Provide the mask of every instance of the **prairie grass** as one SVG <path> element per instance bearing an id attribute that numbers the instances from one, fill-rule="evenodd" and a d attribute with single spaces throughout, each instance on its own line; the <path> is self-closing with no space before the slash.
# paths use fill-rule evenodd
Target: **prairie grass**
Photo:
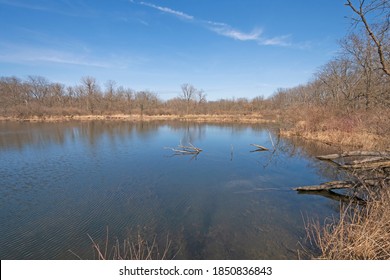
<path id="1" fill-rule="evenodd" d="M 332 145 L 343 146 L 343 150 L 348 149 L 383 150 L 390 148 L 390 138 L 387 136 L 390 135 L 390 111 L 378 109 L 371 111 L 341 112 L 327 108 L 309 108 L 303 109 L 296 108 L 287 110 L 284 113 L 281 121 L 284 128 L 280 130 L 282 136 L 298 136 L 306 139 L 320 141 Z"/>
<path id="2" fill-rule="evenodd" d="M 390 260 L 390 187 L 387 180 L 383 180 L 381 188 L 376 191 L 368 190 L 369 197 L 365 206 L 358 205 L 351 203 L 347 205 L 342 205 L 340 209 L 340 214 L 338 218 L 328 219 L 323 225 L 318 221 L 309 221 L 306 226 L 308 243 L 315 248 L 315 253 L 310 256 L 316 259 L 341 260 Z"/>
<path id="3" fill-rule="evenodd" d="M 164 241 L 164 245 L 160 246 L 156 235 L 148 241 L 143 236 L 139 231 L 136 235 L 135 238 L 129 234 L 128 237 L 120 241 L 116 238 L 114 242 L 110 242 L 109 233 L 107 228 L 105 240 L 101 242 L 95 241 L 88 233 L 88 236 L 91 242 L 94 256 L 93 259 L 98 260 L 158 260 L 173 259 L 176 255 L 171 247 L 172 243 L 168 236 Z M 72 254 L 81 259 L 77 254 L 70 250 Z"/>
<path id="4" fill-rule="evenodd" d="M 132 122 L 145 121 L 143 122 L 152 121 L 187 121 L 191 122 L 204 123 L 208 122 L 215 123 L 272 123 L 276 121 L 268 116 L 264 116 L 261 114 L 237 114 L 233 115 L 225 114 L 199 114 L 179 115 L 175 114 L 167 115 L 154 115 L 124 114 L 90 115 L 84 114 L 78 115 L 45 115 L 23 116 L 11 117 L 13 116 L 3 117 L 0 116 L 0 121 L 18 121 L 41 122 L 58 122 L 74 120 L 81 121 L 90 121 L 94 120 L 101 121 L 128 121 Z"/>

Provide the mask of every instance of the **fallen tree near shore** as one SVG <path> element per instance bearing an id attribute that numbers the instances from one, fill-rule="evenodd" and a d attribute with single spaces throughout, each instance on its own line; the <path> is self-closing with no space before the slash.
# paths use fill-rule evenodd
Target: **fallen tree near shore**
<path id="1" fill-rule="evenodd" d="M 390 260 L 390 232 L 389 228 L 390 194 L 390 168 L 385 164 L 389 161 L 388 153 L 378 152 L 366 152 L 356 151 L 347 153 L 319 156 L 318 158 L 336 164 L 348 173 L 352 179 L 348 181 L 333 181 L 314 186 L 306 186 L 295 188 L 300 194 L 320 195 L 340 202 L 340 217 L 327 220 L 323 224 L 313 219 L 308 220 L 305 224 L 307 235 L 306 244 L 310 244 L 306 252 L 310 258 L 323 259 L 365 259 Z M 342 164 L 336 160 L 345 160 L 349 158 L 347 162 Z M 347 189 L 347 191 L 337 191 L 340 189 Z"/>
<path id="2" fill-rule="evenodd" d="M 347 152 L 339 154 L 334 154 L 317 156 L 317 159 L 330 161 L 335 164 L 344 169 L 363 169 L 367 170 L 374 169 L 390 167 L 390 152 L 383 152 L 361 151 L 353 151 L 351 152 Z M 361 159 L 358 159 L 347 161 L 346 158 L 357 157 Z M 339 163 L 340 158 L 343 163 Z"/>
<path id="3" fill-rule="evenodd" d="M 354 180 L 332 181 L 317 185 L 303 186 L 293 188 L 293 190 L 300 192 L 315 192 L 324 194 L 324 192 L 332 192 L 337 189 L 351 189 L 355 191 L 362 187 L 366 188 L 379 187 L 384 184 L 389 184 L 390 182 L 389 170 L 390 166 L 390 153 L 386 151 L 384 152 L 374 151 L 354 151 L 350 152 L 346 152 L 338 154 L 333 154 L 317 156 L 317 159 L 327 161 L 348 172 Z M 362 199 L 354 195 L 353 197 L 348 196 L 348 198 L 361 200 Z"/>

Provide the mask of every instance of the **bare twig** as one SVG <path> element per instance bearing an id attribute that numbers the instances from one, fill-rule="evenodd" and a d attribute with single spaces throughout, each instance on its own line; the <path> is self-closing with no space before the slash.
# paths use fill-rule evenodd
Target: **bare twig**
<path id="1" fill-rule="evenodd" d="M 194 146 L 193 144 L 189 143 L 189 146 L 179 145 L 175 148 L 169 147 L 164 147 L 164 149 L 168 149 L 171 150 L 177 154 L 181 154 L 181 155 L 185 154 L 189 154 L 196 155 L 198 154 L 203 150 L 199 148 Z"/>
<path id="2" fill-rule="evenodd" d="M 249 145 L 256 147 L 257 149 L 253 151 L 268 151 L 268 148 L 266 148 L 260 145 L 256 144 L 251 144 Z"/>
<path id="3" fill-rule="evenodd" d="M 382 67 L 381 68 L 386 75 L 390 77 L 390 70 L 387 62 L 385 56 L 385 51 L 384 51 L 382 42 L 378 38 L 374 33 L 372 28 L 370 24 L 368 23 L 366 15 L 367 13 L 380 8 L 381 4 L 377 6 L 369 8 L 370 9 L 365 10 L 364 4 L 364 0 L 360 2 L 359 0 L 360 4 L 358 8 L 353 5 L 352 1 L 348 0 L 347 1 L 345 5 L 350 7 L 355 14 L 359 17 L 358 22 L 361 21 L 363 24 L 368 34 L 369 35 L 376 46 L 378 55 L 379 56 L 379 60 Z"/>

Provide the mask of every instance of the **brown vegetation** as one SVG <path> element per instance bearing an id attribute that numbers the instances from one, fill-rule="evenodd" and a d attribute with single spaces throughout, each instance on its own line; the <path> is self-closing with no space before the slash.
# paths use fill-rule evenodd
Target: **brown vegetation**
<path id="1" fill-rule="evenodd" d="M 310 221 L 307 226 L 309 242 L 319 250 L 319 254 L 313 257 L 320 259 L 349 260 L 361 259 L 380 260 L 390 260 L 390 186 L 388 181 L 383 181 L 381 188 L 377 191 L 369 190 L 370 198 L 364 206 L 351 203 L 347 205 L 342 205 L 339 217 L 326 221 L 324 226 L 317 221 Z"/>
<path id="2" fill-rule="evenodd" d="M 322 225 L 318 221 L 310 220 L 306 227 L 308 240 L 311 247 L 309 257 L 323 259 L 386 259 L 390 259 L 390 159 L 390 152 L 354 151 L 331 155 L 317 156 L 319 160 L 324 160 L 348 171 L 352 180 L 348 181 L 334 181 L 315 186 L 308 186 L 296 188 L 296 190 L 306 192 L 319 191 L 329 197 L 333 196 L 341 202 L 340 213 L 339 217 L 328 220 Z M 350 191 L 343 195 L 332 190 L 346 188 Z M 318 253 L 313 254 L 316 249 Z"/>
<path id="3" fill-rule="evenodd" d="M 112 243 L 110 242 L 109 237 L 108 229 L 107 227 L 105 240 L 102 242 L 96 242 L 89 234 L 88 236 L 92 244 L 94 259 L 99 260 L 164 260 L 168 258 L 173 258 L 176 256 L 172 252 L 171 243 L 172 243 L 168 236 L 163 242 L 165 244 L 159 246 L 159 242 L 155 236 L 149 241 L 144 238 L 143 234 L 138 231 L 134 239 L 131 234 L 122 241 L 116 240 Z M 69 252 L 81 259 L 77 254 L 70 250 Z"/>
<path id="4" fill-rule="evenodd" d="M 297 136 L 312 140 L 316 140 L 333 145 L 338 145 L 346 149 L 382 150 L 390 147 L 390 140 L 388 136 L 390 134 L 390 124 L 388 121 L 390 118 L 390 110 L 383 108 L 373 108 L 369 110 L 357 110 L 353 112 L 345 112 L 328 107 L 314 108 L 315 107 L 298 110 L 290 108 L 286 110 L 283 119 L 287 125 L 281 130 L 281 134 L 285 136 Z"/>

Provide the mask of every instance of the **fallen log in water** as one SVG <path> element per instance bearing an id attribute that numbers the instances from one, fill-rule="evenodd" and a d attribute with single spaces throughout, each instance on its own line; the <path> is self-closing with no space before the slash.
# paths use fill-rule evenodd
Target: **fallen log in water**
<path id="1" fill-rule="evenodd" d="M 318 159 L 323 160 L 331 160 L 345 157 L 358 156 L 374 156 L 378 157 L 378 156 L 386 158 L 386 157 L 390 157 L 390 153 L 389 152 L 361 151 L 352 151 L 350 152 L 346 152 L 339 154 L 333 154 L 317 156 Z"/>
<path id="2" fill-rule="evenodd" d="M 390 167 L 390 153 L 386 151 L 386 152 L 359 151 L 358 151 L 354 151 L 350 152 L 347 152 L 339 154 L 334 154 L 317 156 L 318 159 L 323 160 L 327 160 L 335 164 L 344 169 L 350 170 L 359 169 L 374 169 Z M 336 161 L 336 159 L 345 158 L 348 157 L 366 157 L 362 159 L 355 160 L 342 164 Z"/>
<path id="3" fill-rule="evenodd" d="M 300 191 L 319 191 L 336 189 L 340 189 L 353 188 L 359 185 L 357 184 L 359 183 L 352 181 L 333 181 L 325 183 L 319 185 L 303 186 L 295 188 L 293 188 L 293 190 Z"/>
<path id="4" fill-rule="evenodd" d="M 390 180 L 387 167 L 390 167 L 390 154 L 388 151 L 384 152 L 358 151 L 351 152 L 345 152 L 345 153 L 317 156 L 318 159 L 327 161 L 330 163 L 337 165 L 337 167 L 348 171 L 351 175 L 355 177 L 356 181 L 333 181 L 317 185 L 296 187 L 292 189 L 302 193 L 319 194 L 330 198 L 345 201 L 351 200 L 359 203 L 364 202 L 364 200 L 356 196 L 355 191 L 362 187 L 366 188 L 370 187 L 380 187 L 384 185 L 384 183 Z M 350 196 L 333 192 L 336 189 L 354 189 L 354 195 Z M 357 157 L 348 161 L 343 159 L 348 157 Z M 367 178 L 367 174 L 371 174 L 369 178 Z"/>
<path id="5" fill-rule="evenodd" d="M 384 160 L 378 161 L 379 160 L 368 162 L 364 162 L 353 164 L 347 164 L 341 165 L 341 168 L 348 169 L 373 169 L 390 167 L 390 160 L 386 160 L 382 159 Z"/>
<path id="6" fill-rule="evenodd" d="M 331 190 L 321 190 L 319 191 L 302 191 L 298 192 L 301 194 L 305 194 L 307 193 L 311 195 L 317 195 L 334 200 L 346 203 L 355 202 L 353 203 L 363 204 L 363 206 L 366 202 L 365 200 L 361 198 L 356 196 L 352 196 L 338 193 Z"/>

